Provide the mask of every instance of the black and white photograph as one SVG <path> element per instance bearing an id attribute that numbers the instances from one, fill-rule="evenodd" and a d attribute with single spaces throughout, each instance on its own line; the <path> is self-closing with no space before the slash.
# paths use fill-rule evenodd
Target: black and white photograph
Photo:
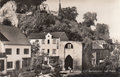
<path id="1" fill-rule="evenodd" d="M 0 77 L 120 77 L 120 0 L 0 0 Z"/>

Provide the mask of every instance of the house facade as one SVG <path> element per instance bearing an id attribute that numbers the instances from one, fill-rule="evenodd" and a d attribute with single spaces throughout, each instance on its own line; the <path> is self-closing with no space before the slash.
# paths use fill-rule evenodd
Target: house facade
<path id="1" fill-rule="evenodd" d="M 0 76 L 2 74 L 6 74 L 7 73 L 7 69 L 5 65 L 7 61 L 7 57 L 4 51 L 4 47 L 3 49 L 4 46 L 2 42 L 0 40 Z"/>
<path id="2" fill-rule="evenodd" d="M 31 47 L 29 46 L 21 46 L 11 45 L 13 46 L 9 45 L 5 45 L 5 52 L 7 56 L 7 70 L 10 70 L 19 69 L 23 67 L 25 67 L 30 64 L 27 64 L 27 61 L 31 61 L 30 60 L 31 56 L 31 52 L 29 51 L 31 51 Z M 28 62 L 29 63 L 31 62 Z"/>
<path id="3" fill-rule="evenodd" d="M 7 69 L 5 65 L 7 61 L 7 57 L 6 57 L 5 53 L 0 53 L 0 75 L 5 74 L 7 73 Z"/>
<path id="4" fill-rule="evenodd" d="M 58 56 L 58 52 L 60 44 L 60 38 L 56 37 L 53 37 L 49 32 L 48 34 L 44 33 L 40 33 L 36 36 L 33 35 L 37 35 L 33 33 L 33 34 L 30 35 L 30 43 L 32 44 L 37 41 L 38 41 L 40 48 L 39 50 L 42 54 L 42 52 L 46 53 L 50 56 Z"/>
<path id="5" fill-rule="evenodd" d="M 34 33 L 30 34 L 29 39 L 32 45 L 35 41 L 38 41 L 40 46 L 39 52 L 41 52 L 42 54 L 42 52 L 46 53 L 51 57 L 59 57 L 59 58 L 62 62 L 63 71 L 64 70 L 68 70 L 70 68 L 76 70 L 78 69 L 81 70 L 82 62 L 82 44 L 81 42 L 73 41 L 69 41 L 66 34 L 64 33 L 66 32 L 54 32 L 50 33 Z"/>
<path id="6" fill-rule="evenodd" d="M 104 40 L 96 40 L 92 42 L 92 56 L 93 54 L 92 60 L 92 64 L 95 68 L 95 65 L 99 65 L 97 64 L 104 62 L 105 59 L 110 56 L 110 52 L 108 48 L 107 47 L 106 48 L 107 44 Z"/>
<path id="7" fill-rule="evenodd" d="M 7 72 L 13 70 L 17 70 L 24 67 L 28 66 L 30 64 L 31 52 L 31 43 L 30 45 L 29 41 L 24 34 L 22 34 L 20 30 L 17 28 L 13 26 L 0 25 L 0 31 L 2 35 L 6 38 L 7 38 L 7 41 L 2 41 L 3 45 L 2 50 L 6 55 L 7 59 L 6 57 L 6 63 L 4 63 L 4 65 L 6 68 Z"/>
<path id="8" fill-rule="evenodd" d="M 7 61 L 7 55 L 6 57 L 4 46 L 3 41 L 8 41 L 8 40 L 0 31 L 0 75 L 8 73 L 7 72 L 7 65 L 6 67 Z"/>

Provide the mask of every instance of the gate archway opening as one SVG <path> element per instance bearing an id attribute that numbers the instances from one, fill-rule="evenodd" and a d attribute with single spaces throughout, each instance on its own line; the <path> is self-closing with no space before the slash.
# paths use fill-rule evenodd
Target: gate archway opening
<path id="1" fill-rule="evenodd" d="M 66 70 L 73 69 L 73 59 L 69 54 L 65 59 L 65 67 L 64 65 L 65 69 Z"/>

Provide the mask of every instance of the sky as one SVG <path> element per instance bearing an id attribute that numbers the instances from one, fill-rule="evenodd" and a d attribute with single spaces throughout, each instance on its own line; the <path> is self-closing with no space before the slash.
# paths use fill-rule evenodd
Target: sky
<path id="1" fill-rule="evenodd" d="M 119 40 L 120 42 L 120 0 L 61 0 L 61 4 L 62 8 L 75 6 L 76 8 L 77 6 L 77 11 L 79 15 L 78 14 L 77 21 L 79 22 L 83 21 L 83 14 L 89 11 L 90 12 L 96 12 L 97 14 L 97 22 L 95 23 L 103 23 L 108 25 L 109 27 L 110 33 L 110 37 L 115 40 Z M 58 11 L 59 0 L 48 0 L 44 3 L 47 3 L 49 7 L 49 10 Z"/>

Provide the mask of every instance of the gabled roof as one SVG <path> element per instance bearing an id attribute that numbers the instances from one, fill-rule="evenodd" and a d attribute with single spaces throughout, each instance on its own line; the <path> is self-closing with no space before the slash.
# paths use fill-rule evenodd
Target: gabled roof
<path id="1" fill-rule="evenodd" d="M 61 41 L 68 41 L 68 38 L 65 32 L 52 32 L 54 33 L 50 33 L 53 37 L 54 38 L 60 38 Z"/>
<path id="2" fill-rule="evenodd" d="M 47 35 L 47 33 L 32 33 L 27 37 L 30 39 L 45 39 L 45 35 Z"/>
<path id="3" fill-rule="evenodd" d="M 0 41 L 8 41 L 8 40 L 0 31 Z"/>
<path id="4" fill-rule="evenodd" d="M 60 38 L 61 41 L 68 41 L 68 38 L 65 32 L 52 32 L 49 34 L 51 34 L 53 38 Z M 29 39 L 45 39 L 45 37 L 48 33 L 31 33 L 29 37 Z"/>
<path id="5" fill-rule="evenodd" d="M 7 41 L 2 42 L 7 45 L 30 45 L 29 41 L 26 37 L 20 30 L 19 28 L 13 26 L 9 26 L 3 25 L 0 24 L 0 32 L 9 40 Z"/>
<path id="6" fill-rule="evenodd" d="M 104 46 L 106 43 L 104 40 L 94 40 L 96 41 L 92 41 L 92 49 L 105 49 Z"/>

